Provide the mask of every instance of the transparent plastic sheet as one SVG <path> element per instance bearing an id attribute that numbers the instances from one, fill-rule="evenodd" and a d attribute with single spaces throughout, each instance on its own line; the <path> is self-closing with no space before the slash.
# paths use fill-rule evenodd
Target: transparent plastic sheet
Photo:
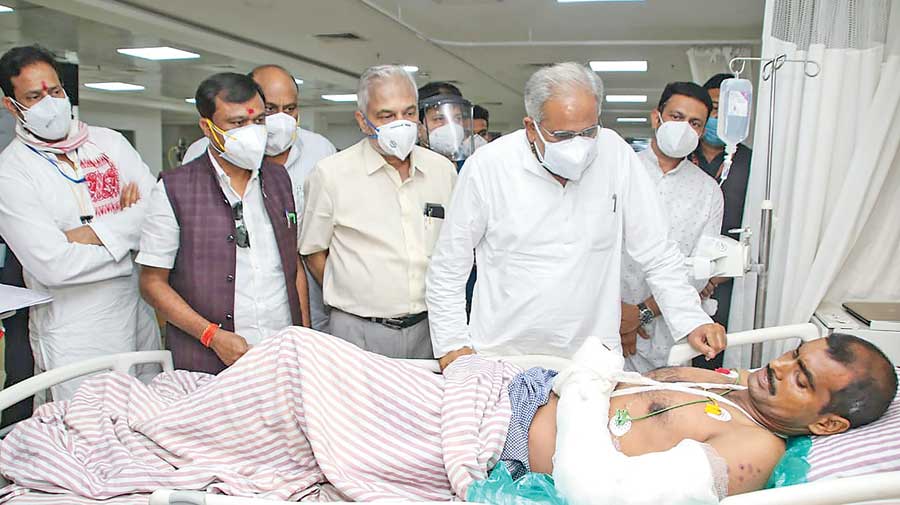
<path id="1" fill-rule="evenodd" d="M 494 469 L 486 480 L 476 481 L 470 485 L 466 494 L 466 501 L 484 503 L 495 505 L 567 505 L 566 501 L 555 489 L 553 478 L 549 474 L 535 473 L 529 473 L 516 480 L 512 479 L 505 463 L 500 463 Z"/>
<path id="2" fill-rule="evenodd" d="M 770 488 L 783 487 L 807 482 L 807 473 L 810 467 L 807 457 L 812 444 L 810 436 L 799 436 L 788 439 L 785 453 L 779 462 L 773 470 L 771 475 L 765 486 L 766 489 Z"/>

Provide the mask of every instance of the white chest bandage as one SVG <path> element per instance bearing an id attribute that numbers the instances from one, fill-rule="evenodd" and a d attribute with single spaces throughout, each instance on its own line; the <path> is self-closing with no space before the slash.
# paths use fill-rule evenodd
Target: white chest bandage
<path id="1" fill-rule="evenodd" d="M 696 391 L 681 383 L 673 388 L 635 373 L 622 371 L 624 360 L 621 354 L 606 349 L 598 338 L 590 337 L 573 357 L 573 364 L 555 378 L 553 389 L 560 397 L 557 414 L 557 434 L 553 476 L 557 489 L 572 505 L 606 503 L 621 505 L 659 504 L 715 504 L 727 494 L 727 465 L 709 445 L 686 439 L 670 450 L 633 457 L 627 457 L 615 448 L 607 428 L 610 398 L 616 385 L 621 381 L 641 386 L 628 393 L 661 388 Z"/>

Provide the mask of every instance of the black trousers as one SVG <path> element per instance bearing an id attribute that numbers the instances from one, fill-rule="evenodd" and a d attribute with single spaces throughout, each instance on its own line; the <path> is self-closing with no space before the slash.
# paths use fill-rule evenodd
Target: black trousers
<path id="1" fill-rule="evenodd" d="M 7 376 L 4 387 L 9 387 L 34 375 L 34 362 L 28 334 L 28 309 L 18 310 L 13 317 L 3 320 L 3 324 L 6 332 L 5 365 Z M 23 287 L 22 268 L 16 257 L 8 249 L 5 265 L 0 265 L 0 283 Z M 30 417 L 33 409 L 33 398 L 28 398 L 8 408 L 3 412 L 1 426 L 6 426 Z"/>

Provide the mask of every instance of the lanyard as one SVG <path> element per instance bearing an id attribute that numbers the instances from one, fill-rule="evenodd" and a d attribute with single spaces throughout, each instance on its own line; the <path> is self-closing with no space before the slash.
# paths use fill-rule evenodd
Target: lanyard
<path id="1" fill-rule="evenodd" d="M 46 156 L 41 152 L 29 145 L 26 145 L 29 149 L 54 166 L 61 175 L 70 181 L 77 184 L 86 182 L 84 176 L 80 178 L 76 179 L 71 177 L 63 171 L 60 167 L 58 162 L 50 157 Z M 75 172 L 77 176 L 77 168 Z"/>
<path id="2" fill-rule="evenodd" d="M 58 161 L 44 154 L 31 146 L 26 144 L 29 149 L 55 167 L 62 176 L 74 184 L 86 183 L 85 177 L 75 178 L 71 177 L 60 168 Z M 87 224 L 91 222 L 93 218 L 86 210 L 81 197 L 77 194 L 75 189 L 70 186 L 79 208 L 81 214 L 79 217 L 82 224 Z M 77 168 L 72 167 L 77 177 L 78 172 Z M 78 166 L 77 160 L 74 166 Z"/>

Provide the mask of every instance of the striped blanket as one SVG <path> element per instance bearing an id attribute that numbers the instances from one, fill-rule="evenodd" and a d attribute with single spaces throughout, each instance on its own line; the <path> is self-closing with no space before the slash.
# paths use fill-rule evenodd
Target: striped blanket
<path id="1" fill-rule="evenodd" d="M 20 424 L 0 445 L 0 472 L 13 483 L 0 491 L 0 502 L 23 503 L 55 492 L 85 498 L 134 503 L 135 495 L 170 488 L 285 500 L 322 500 L 338 498 L 358 501 L 397 499 L 441 501 L 464 496 L 471 481 L 485 478 L 502 451 L 511 411 L 506 387 L 519 369 L 473 356 L 460 357 L 442 376 L 400 361 L 364 352 L 334 337 L 293 326 L 266 340 L 218 376 L 181 371 L 160 375 L 148 386 L 125 374 L 109 373 L 86 380 L 71 401 L 43 405 L 30 419 Z"/>

